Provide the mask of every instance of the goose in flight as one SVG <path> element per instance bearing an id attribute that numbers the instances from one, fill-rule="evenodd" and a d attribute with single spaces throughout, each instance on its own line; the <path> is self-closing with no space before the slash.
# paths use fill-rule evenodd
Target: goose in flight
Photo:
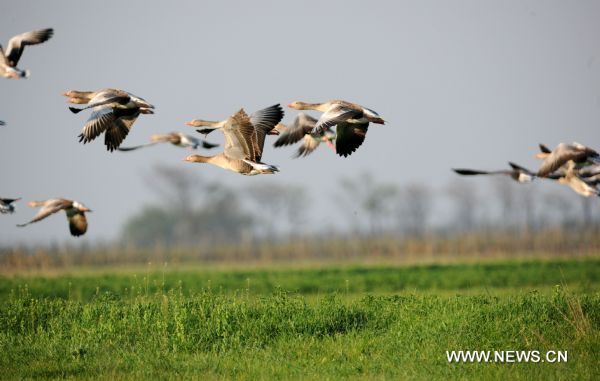
<path id="1" fill-rule="evenodd" d="M 335 140 L 335 133 L 331 127 L 327 127 L 322 134 L 311 134 L 316 124 L 317 120 L 311 116 L 304 113 L 299 113 L 292 123 L 287 126 L 280 123 L 274 128 L 279 131 L 279 138 L 274 142 L 274 147 L 280 147 L 294 144 L 303 139 L 302 145 L 298 149 L 294 157 L 306 156 L 313 152 L 319 146 L 321 142 L 325 142 L 335 152 L 335 145 L 331 142 Z"/>
<path id="2" fill-rule="evenodd" d="M 46 29 L 38 30 L 24 33 L 13 37 L 9 40 L 6 51 L 5 52 L 0 44 L 0 76 L 7 78 L 14 79 L 27 78 L 30 74 L 28 70 L 22 70 L 16 67 L 26 46 L 39 44 L 44 42 L 51 38 L 53 34 L 53 28 L 48 28 Z"/>
<path id="3" fill-rule="evenodd" d="M 536 157 L 544 160 L 537 174 L 540 177 L 546 177 L 571 162 L 575 164 L 569 168 L 574 171 L 584 168 L 591 165 L 600 165 L 600 155 L 594 150 L 581 144 L 577 143 L 570 144 L 560 143 L 554 150 L 550 151 L 547 147 L 540 143 L 540 148 L 541 152 L 536 155 Z M 561 169 L 564 171 L 566 167 Z"/>
<path id="4" fill-rule="evenodd" d="M 251 117 L 242 109 L 223 121 L 208 125 L 210 131 L 218 128 L 223 132 L 225 139 L 225 147 L 222 153 L 212 156 L 190 155 L 183 160 L 190 162 L 207 163 L 245 175 L 272 174 L 278 171 L 278 167 L 261 162 L 265 137 L 280 121 L 283 117 L 282 107 L 278 104 L 253 113 Z M 207 126 L 206 124 L 198 125 L 197 122 L 195 126 Z"/>
<path id="5" fill-rule="evenodd" d="M 488 171 L 468 169 L 452 169 L 455 173 L 462 175 L 504 175 L 508 176 L 515 181 L 521 183 L 530 183 L 534 179 L 536 175 L 529 170 L 523 167 L 511 162 L 509 162 L 511 169 L 501 170 Z"/>
<path id="6" fill-rule="evenodd" d="M 14 206 L 12 203 L 20 200 L 22 198 L 9 199 L 11 198 L 0 198 L 0 213 L 3 214 L 11 214 L 15 211 Z"/>
<path id="7" fill-rule="evenodd" d="M 178 132 L 174 132 L 166 134 L 154 134 L 150 137 L 151 142 L 146 144 L 130 147 L 121 147 L 117 149 L 120 151 L 130 151 L 145 147 L 152 146 L 161 143 L 170 143 L 173 145 L 194 150 L 201 146 L 205 149 L 211 149 L 216 147 L 220 144 L 209 143 L 211 142 Z"/>
<path id="8" fill-rule="evenodd" d="M 69 224 L 70 234 L 77 237 L 86 233 L 88 224 L 86 219 L 85 212 L 90 212 L 92 211 L 82 204 L 76 201 L 60 198 L 54 198 L 44 201 L 33 201 L 28 203 L 28 206 L 33 207 L 42 207 L 32 220 L 26 223 L 17 225 L 19 227 L 23 227 L 42 220 L 49 216 L 62 210 L 65 211 Z"/>
<path id="9" fill-rule="evenodd" d="M 600 196 L 600 176 L 599 174 L 583 177 L 579 175 L 579 171 L 576 167 L 577 165 L 575 161 L 568 161 L 565 165 L 558 170 L 547 175 L 546 178 L 554 180 L 561 184 L 569 186 L 575 192 L 585 197 Z"/>
<path id="10" fill-rule="evenodd" d="M 150 104 L 143 99 L 125 91 L 117 89 L 104 89 L 97 92 L 84 92 L 70 91 L 64 94 L 71 97 L 70 101 L 74 99 L 77 101 L 71 103 L 86 104 L 88 105 L 82 108 L 68 107 L 75 114 L 87 109 L 92 108 L 92 114 L 85 124 L 79 137 L 79 141 L 85 144 L 93 140 L 104 132 L 105 134 L 105 144 L 107 148 L 111 152 L 118 148 L 129 132 L 134 122 L 140 114 L 153 114 L 154 106 Z"/>
<path id="11" fill-rule="evenodd" d="M 290 103 L 288 107 L 300 110 L 316 110 L 323 113 L 316 123 L 312 133 L 315 134 L 323 134 L 326 128 L 336 126 L 336 151 L 339 156 L 346 157 L 354 152 L 363 143 L 368 129 L 369 123 L 384 124 L 386 123 L 375 111 L 353 103 L 341 100 L 333 100 L 323 103 L 308 103 L 297 101 Z"/>

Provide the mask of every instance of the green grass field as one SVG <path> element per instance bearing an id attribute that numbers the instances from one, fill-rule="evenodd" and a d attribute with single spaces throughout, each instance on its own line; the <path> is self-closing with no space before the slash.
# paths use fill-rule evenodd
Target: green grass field
<path id="1" fill-rule="evenodd" d="M 600 258 L 571 260 L 508 261 L 480 264 L 400 267 L 384 266 L 357 266 L 235 269 L 215 268 L 170 269 L 166 266 L 95 271 L 86 270 L 26 276 L 5 276 L 0 278 L 0 366 L 3 378 L 152 379 L 334 379 L 600 379 Z M 567 363 L 449 363 L 445 355 L 448 350 L 509 350 L 568 351 Z"/>

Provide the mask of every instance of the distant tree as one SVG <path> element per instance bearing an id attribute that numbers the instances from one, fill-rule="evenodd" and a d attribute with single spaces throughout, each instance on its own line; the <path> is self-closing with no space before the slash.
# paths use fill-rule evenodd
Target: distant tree
<path id="1" fill-rule="evenodd" d="M 160 199 L 158 204 L 144 207 L 139 213 L 131 217 L 126 223 L 123 230 L 123 239 L 127 242 L 142 246 L 150 246 L 159 243 L 166 245 L 180 245 L 189 246 L 222 241 L 234 241 L 238 240 L 252 229 L 252 218 L 242 209 L 237 194 L 227 187 L 215 182 L 201 182 L 198 176 L 177 168 L 162 166 L 156 166 L 146 180 Z"/>
<path id="2" fill-rule="evenodd" d="M 473 185 L 473 182 L 467 182 L 462 179 L 456 179 L 450 183 L 447 187 L 446 193 L 449 197 L 453 205 L 454 215 L 452 225 L 453 230 L 471 231 L 475 228 L 477 212 L 479 205 L 478 195 L 476 189 Z"/>
<path id="3" fill-rule="evenodd" d="M 402 230 L 411 235 L 420 236 L 425 232 L 433 203 L 431 190 L 426 185 L 420 184 L 409 184 L 400 190 L 398 214 L 400 226 Z"/>
<path id="4" fill-rule="evenodd" d="M 255 213 L 265 235 L 270 237 L 274 237 L 287 229 L 288 234 L 293 234 L 298 232 L 300 227 L 305 221 L 310 204 L 308 196 L 305 189 L 299 186 L 293 185 L 286 185 L 270 182 L 265 182 L 250 185 L 246 188 L 245 193 Z"/>
<path id="5" fill-rule="evenodd" d="M 338 194 L 335 196 L 344 214 L 354 217 L 354 213 L 360 213 L 359 218 L 364 214 L 368 222 L 369 230 L 370 234 L 377 234 L 384 230 L 385 224 L 393 214 L 393 208 L 394 200 L 398 194 L 398 186 L 388 183 L 379 183 L 374 180 L 371 174 L 367 173 L 359 174 L 355 179 L 345 178 L 341 178 Z"/>

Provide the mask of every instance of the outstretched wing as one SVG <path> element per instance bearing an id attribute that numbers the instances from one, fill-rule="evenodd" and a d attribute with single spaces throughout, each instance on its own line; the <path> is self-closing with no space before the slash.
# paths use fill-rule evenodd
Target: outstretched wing
<path id="1" fill-rule="evenodd" d="M 277 147 L 285 146 L 296 143 L 302 139 L 306 134 L 310 134 L 317 122 L 317 119 L 304 113 L 300 113 L 294 120 L 293 123 L 282 130 L 278 139 L 275 141 L 274 146 Z"/>
<path id="2" fill-rule="evenodd" d="M 344 122 L 350 119 L 358 119 L 362 117 L 362 112 L 353 108 L 348 107 L 342 104 L 336 103 L 324 113 L 321 116 L 317 122 L 312 132 L 312 133 L 316 134 L 320 134 L 323 130 L 327 129 Z"/>
<path id="3" fill-rule="evenodd" d="M 108 150 L 112 152 L 118 148 L 128 134 L 140 113 L 140 109 L 136 107 L 137 108 L 115 109 L 113 113 L 116 117 L 113 123 L 106 129 L 105 138 L 105 144 Z"/>
<path id="4" fill-rule="evenodd" d="M 53 28 L 48 28 L 46 29 L 28 32 L 15 36 L 10 39 L 7 47 L 6 56 L 9 66 L 14 67 L 17 65 L 25 46 L 39 44 L 44 42 L 51 38 L 53 34 Z"/>
<path id="5" fill-rule="evenodd" d="M 340 156 L 346 157 L 351 154 L 362 144 L 365 139 L 369 123 L 360 124 L 354 123 L 340 122 L 342 123 L 337 123 L 336 149 L 336 153 Z"/>
<path id="6" fill-rule="evenodd" d="M 70 206 L 70 201 L 63 199 L 52 199 L 47 201 L 44 205 L 39 211 L 33 218 L 33 219 L 26 223 L 17 225 L 17 226 L 21 227 L 40 221 L 53 214 L 58 212 L 63 209 Z"/>
<path id="7" fill-rule="evenodd" d="M 240 160 L 248 159 L 249 160 L 254 161 L 255 154 L 252 140 L 255 133 L 255 129 L 250 122 L 249 118 L 243 109 L 242 109 L 229 118 L 221 129 L 225 138 L 224 154 L 230 158 Z"/>
<path id="8" fill-rule="evenodd" d="M 320 139 L 316 138 L 309 134 L 305 135 L 304 134 L 303 143 L 298 149 L 296 153 L 295 158 L 308 156 L 311 153 L 320 145 Z"/>
<path id="9" fill-rule="evenodd" d="M 282 119 L 284 115 L 283 109 L 281 108 L 280 104 L 277 104 L 255 112 L 250 117 L 250 122 L 254 128 L 254 132 L 252 138 L 252 143 L 256 160 L 259 161 L 262 154 L 266 134 L 272 130 Z"/>
<path id="10" fill-rule="evenodd" d="M 576 161 L 576 162 L 586 157 L 590 153 L 583 150 L 579 150 L 572 146 L 567 144 L 561 143 L 545 158 L 538 172 L 538 176 L 544 177 L 558 169 L 571 160 Z"/>

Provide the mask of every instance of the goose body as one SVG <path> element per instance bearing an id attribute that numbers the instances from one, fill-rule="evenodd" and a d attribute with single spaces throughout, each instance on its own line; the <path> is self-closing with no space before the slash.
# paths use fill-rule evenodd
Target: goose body
<path id="1" fill-rule="evenodd" d="M 335 145 L 331 142 L 335 140 L 335 133 L 331 127 L 327 127 L 322 134 L 313 134 L 312 132 L 318 120 L 304 113 L 299 113 L 292 123 L 287 126 L 280 123 L 275 128 L 279 133 L 279 138 L 274 142 L 274 147 L 280 147 L 294 144 L 303 139 L 303 141 L 296 153 L 295 157 L 307 156 L 319 147 L 320 143 L 324 142 L 335 151 Z"/>
<path id="2" fill-rule="evenodd" d="M 117 149 L 120 151 L 130 151 L 149 146 L 161 143 L 169 143 L 178 147 L 187 148 L 194 150 L 201 146 L 206 149 L 211 149 L 218 146 L 218 144 L 211 143 L 205 140 L 201 139 L 185 134 L 176 132 L 165 134 L 155 134 L 150 137 L 151 142 L 146 144 L 130 147 L 121 147 Z"/>
<path id="3" fill-rule="evenodd" d="M 330 128 L 336 125 L 336 151 L 339 156 L 347 157 L 355 151 L 364 141 L 368 129 L 369 123 L 385 124 L 385 121 L 374 111 L 365 107 L 349 102 L 341 100 L 333 100 L 322 103 L 308 103 L 297 101 L 290 103 L 289 107 L 300 110 L 315 110 L 323 113 L 314 126 L 312 134 L 323 134 L 326 128 Z"/>
<path id="4" fill-rule="evenodd" d="M 5 52 L 0 45 L 0 76 L 7 78 L 14 79 L 26 78 L 29 77 L 29 71 L 18 69 L 17 65 L 23 53 L 25 46 L 41 44 L 51 38 L 53 34 L 53 29 L 51 28 L 44 29 L 23 33 L 13 37 L 9 41 Z"/>
<path id="5" fill-rule="evenodd" d="M 51 215 L 63 210 L 65 211 L 69 225 L 71 235 L 78 237 L 86 233 L 88 225 L 85 212 L 90 212 L 92 211 L 79 202 L 62 198 L 54 198 L 43 201 L 34 201 L 27 203 L 31 207 L 41 207 L 38 213 L 27 223 L 16 225 L 19 227 L 23 227 L 42 220 Z"/>
<path id="6" fill-rule="evenodd" d="M 508 176 L 515 181 L 521 183 L 530 183 L 535 178 L 535 174 L 529 170 L 512 162 L 508 162 L 512 169 L 503 170 L 485 171 L 481 170 L 465 169 L 453 169 L 454 172 L 461 175 L 503 175 Z"/>
<path id="7" fill-rule="evenodd" d="M 238 173 L 245 175 L 272 174 L 278 171 L 278 167 L 261 162 L 265 137 L 280 121 L 283 117 L 283 111 L 278 104 L 256 112 L 249 117 L 243 109 L 237 112 L 227 119 L 220 122 L 210 122 L 197 120 L 187 123 L 196 127 L 209 127 L 208 132 L 218 129 L 223 132 L 225 139 L 225 146 L 223 152 L 213 156 L 190 155 L 183 160 L 190 162 L 207 163 Z"/>
<path id="8" fill-rule="evenodd" d="M 595 150 L 578 143 L 568 144 L 564 143 L 560 143 L 555 149 L 549 152 L 548 148 L 540 143 L 540 150 L 542 151 L 535 156 L 544 160 L 537 174 L 539 177 L 545 177 L 558 170 L 562 170 L 564 171 L 571 161 L 574 165 L 571 169 L 577 170 L 590 165 L 600 165 L 600 155 Z"/>
<path id="9" fill-rule="evenodd" d="M 20 200 L 22 198 L 9 199 L 11 198 L 0 198 L 0 213 L 3 214 L 10 214 L 14 213 L 14 205 L 11 204 L 13 203 Z"/>
<path id="10" fill-rule="evenodd" d="M 81 92 L 72 90 L 65 93 L 65 95 L 70 97 L 69 102 L 80 104 L 86 104 L 88 105 L 80 109 L 73 107 L 68 108 L 74 113 L 78 113 L 86 109 L 92 108 L 92 113 L 83 128 L 79 137 L 79 141 L 85 144 L 93 140 L 104 132 L 105 134 L 105 143 L 107 150 L 112 151 L 118 148 L 127 135 L 140 114 L 152 114 L 154 107 L 143 99 L 125 91 L 117 89 L 105 89 L 95 92 Z"/>

